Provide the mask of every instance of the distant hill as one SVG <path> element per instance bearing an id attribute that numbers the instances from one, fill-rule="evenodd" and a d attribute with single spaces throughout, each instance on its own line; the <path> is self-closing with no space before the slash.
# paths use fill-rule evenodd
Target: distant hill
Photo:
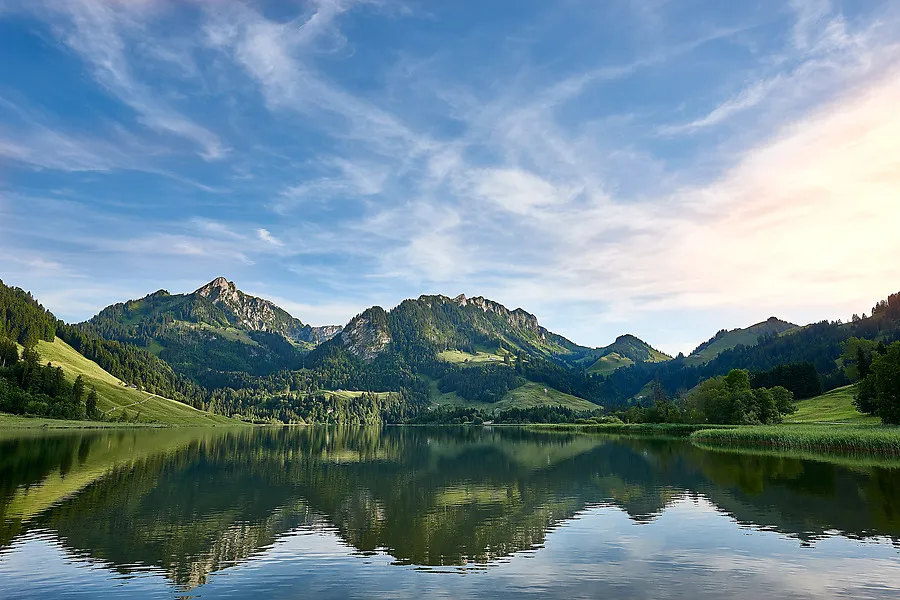
<path id="1" fill-rule="evenodd" d="M 760 337 L 771 336 L 777 336 L 797 329 L 798 325 L 781 320 L 771 316 L 768 320 L 745 328 L 739 328 L 732 330 L 720 330 L 714 337 L 698 346 L 685 360 L 685 364 L 692 365 L 703 364 L 708 362 L 726 350 L 730 350 L 739 345 L 752 346 L 758 344 Z"/>
<path id="2" fill-rule="evenodd" d="M 262 375 L 281 369 L 299 368 L 303 354 L 341 331 L 339 326 L 315 327 L 304 323 L 270 301 L 246 294 L 225 278 L 219 277 L 191 293 L 173 295 L 162 289 L 143 298 L 109 306 L 81 326 L 85 329 L 108 339 L 134 344 L 146 349 L 166 361 L 179 373 L 197 377 L 205 371 L 240 372 Z"/>
<path id="3" fill-rule="evenodd" d="M 618 337 L 613 343 L 605 347 L 596 349 L 595 353 L 591 354 L 590 358 L 597 357 L 588 369 L 589 372 L 604 375 L 612 372 L 619 368 L 629 366 L 638 362 L 646 362 L 653 363 L 671 360 L 672 357 L 655 349 L 642 340 L 632 335 L 628 334 Z"/>

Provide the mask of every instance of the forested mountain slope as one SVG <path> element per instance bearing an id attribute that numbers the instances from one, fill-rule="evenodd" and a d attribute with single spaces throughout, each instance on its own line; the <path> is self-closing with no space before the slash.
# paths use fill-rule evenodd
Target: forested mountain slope
<path id="1" fill-rule="evenodd" d="M 242 292 L 232 282 L 220 277 L 191 293 L 173 295 L 162 289 L 143 298 L 109 306 L 81 326 L 84 330 L 105 338 L 139 346 L 162 358 L 178 373 L 198 378 L 210 371 L 234 371 L 263 376 L 278 370 L 300 368 L 302 356 L 312 348 L 341 331 L 339 326 L 313 327 L 302 322 L 271 302 Z"/>
<path id="2" fill-rule="evenodd" d="M 606 375 L 620 368 L 641 362 L 655 363 L 670 360 L 672 357 L 655 349 L 642 340 L 630 334 L 626 334 L 618 337 L 611 345 L 599 348 L 588 354 L 586 358 L 594 361 L 588 368 L 588 372 Z"/>
<path id="3" fill-rule="evenodd" d="M 729 330 L 721 329 L 714 337 L 698 346 L 685 360 L 686 364 L 697 365 L 706 363 L 725 351 L 734 348 L 739 345 L 752 346 L 758 343 L 761 338 L 781 335 L 797 329 L 797 325 L 770 316 L 768 320 L 748 327 Z"/>
<path id="4" fill-rule="evenodd" d="M 854 337 L 888 343 L 900 339 L 900 292 L 878 303 L 868 318 L 860 318 L 848 323 L 837 321 L 824 321 L 789 330 L 781 334 L 760 335 L 751 345 L 740 344 L 721 352 L 705 363 L 697 364 L 684 357 L 678 357 L 669 362 L 655 364 L 644 363 L 617 370 L 604 379 L 604 400 L 612 405 L 627 402 L 642 390 L 648 382 L 657 381 L 671 394 L 694 387 L 702 380 L 727 373 L 733 369 L 743 369 L 755 373 L 763 373 L 787 366 L 794 366 L 793 372 L 807 379 L 809 371 L 802 367 L 807 366 L 818 375 L 820 389 L 829 390 L 851 383 L 840 361 L 846 342 Z"/>

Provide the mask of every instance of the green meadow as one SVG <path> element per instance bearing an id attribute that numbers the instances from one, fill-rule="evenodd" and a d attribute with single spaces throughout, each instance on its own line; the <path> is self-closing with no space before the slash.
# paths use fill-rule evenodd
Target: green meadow
<path id="1" fill-rule="evenodd" d="M 88 388 L 95 387 L 99 396 L 98 407 L 105 416 L 104 421 L 119 418 L 126 410 L 129 417 L 147 423 L 200 426 L 234 424 L 240 424 L 237 420 L 199 410 L 180 402 L 128 387 L 104 370 L 99 365 L 83 356 L 58 337 L 52 343 L 44 341 L 38 342 L 38 351 L 43 362 L 49 362 L 62 368 L 68 380 L 73 381 L 79 375 L 83 376 Z M 21 426 L 19 421 L 5 417 L 0 424 L 17 422 Z"/>

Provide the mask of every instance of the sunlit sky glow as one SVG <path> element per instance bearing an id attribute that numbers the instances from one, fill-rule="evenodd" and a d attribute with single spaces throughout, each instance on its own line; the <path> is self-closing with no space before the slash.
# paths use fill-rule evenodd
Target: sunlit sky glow
<path id="1" fill-rule="evenodd" d="M 402 0 L 239 1 L 235 0 L 0 0 L 0 279 L 30 290 L 62 319 L 84 320 L 106 305 L 162 289 L 183 293 L 223 274 L 248 292 L 270 298 L 311 324 L 342 323 L 371 304 L 389 306 L 423 293 L 482 295 L 537 314 L 543 325 L 585 345 L 608 345 L 619 333 L 633 333 L 668 353 L 687 352 L 721 328 L 745 326 L 773 315 L 800 323 L 861 313 L 900 286 L 900 4 L 891 0 L 718 2 L 665 0 L 441 2 Z"/>

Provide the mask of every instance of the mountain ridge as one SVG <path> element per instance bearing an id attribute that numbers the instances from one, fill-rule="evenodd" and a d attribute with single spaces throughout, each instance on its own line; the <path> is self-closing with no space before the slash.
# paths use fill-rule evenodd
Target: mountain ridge
<path id="1" fill-rule="evenodd" d="M 749 346 L 756 345 L 760 337 L 771 336 L 779 336 L 801 327 L 773 316 L 766 320 L 743 328 L 736 328 L 731 330 L 721 329 L 711 338 L 694 349 L 685 359 L 687 364 L 702 364 L 711 360 L 724 351 L 729 350 L 739 345 Z"/>
<path id="2" fill-rule="evenodd" d="M 80 326 L 107 339 L 134 344 L 161 357 L 179 372 L 195 377 L 206 371 L 241 371 L 262 376 L 277 370 L 299 368 L 303 354 L 339 333 L 343 327 L 332 325 L 316 327 L 306 324 L 269 300 L 244 293 L 231 281 L 223 277 L 218 277 L 194 291 L 182 294 L 171 294 L 165 290 L 159 290 L 141 298 L 108 306 Z"/>

